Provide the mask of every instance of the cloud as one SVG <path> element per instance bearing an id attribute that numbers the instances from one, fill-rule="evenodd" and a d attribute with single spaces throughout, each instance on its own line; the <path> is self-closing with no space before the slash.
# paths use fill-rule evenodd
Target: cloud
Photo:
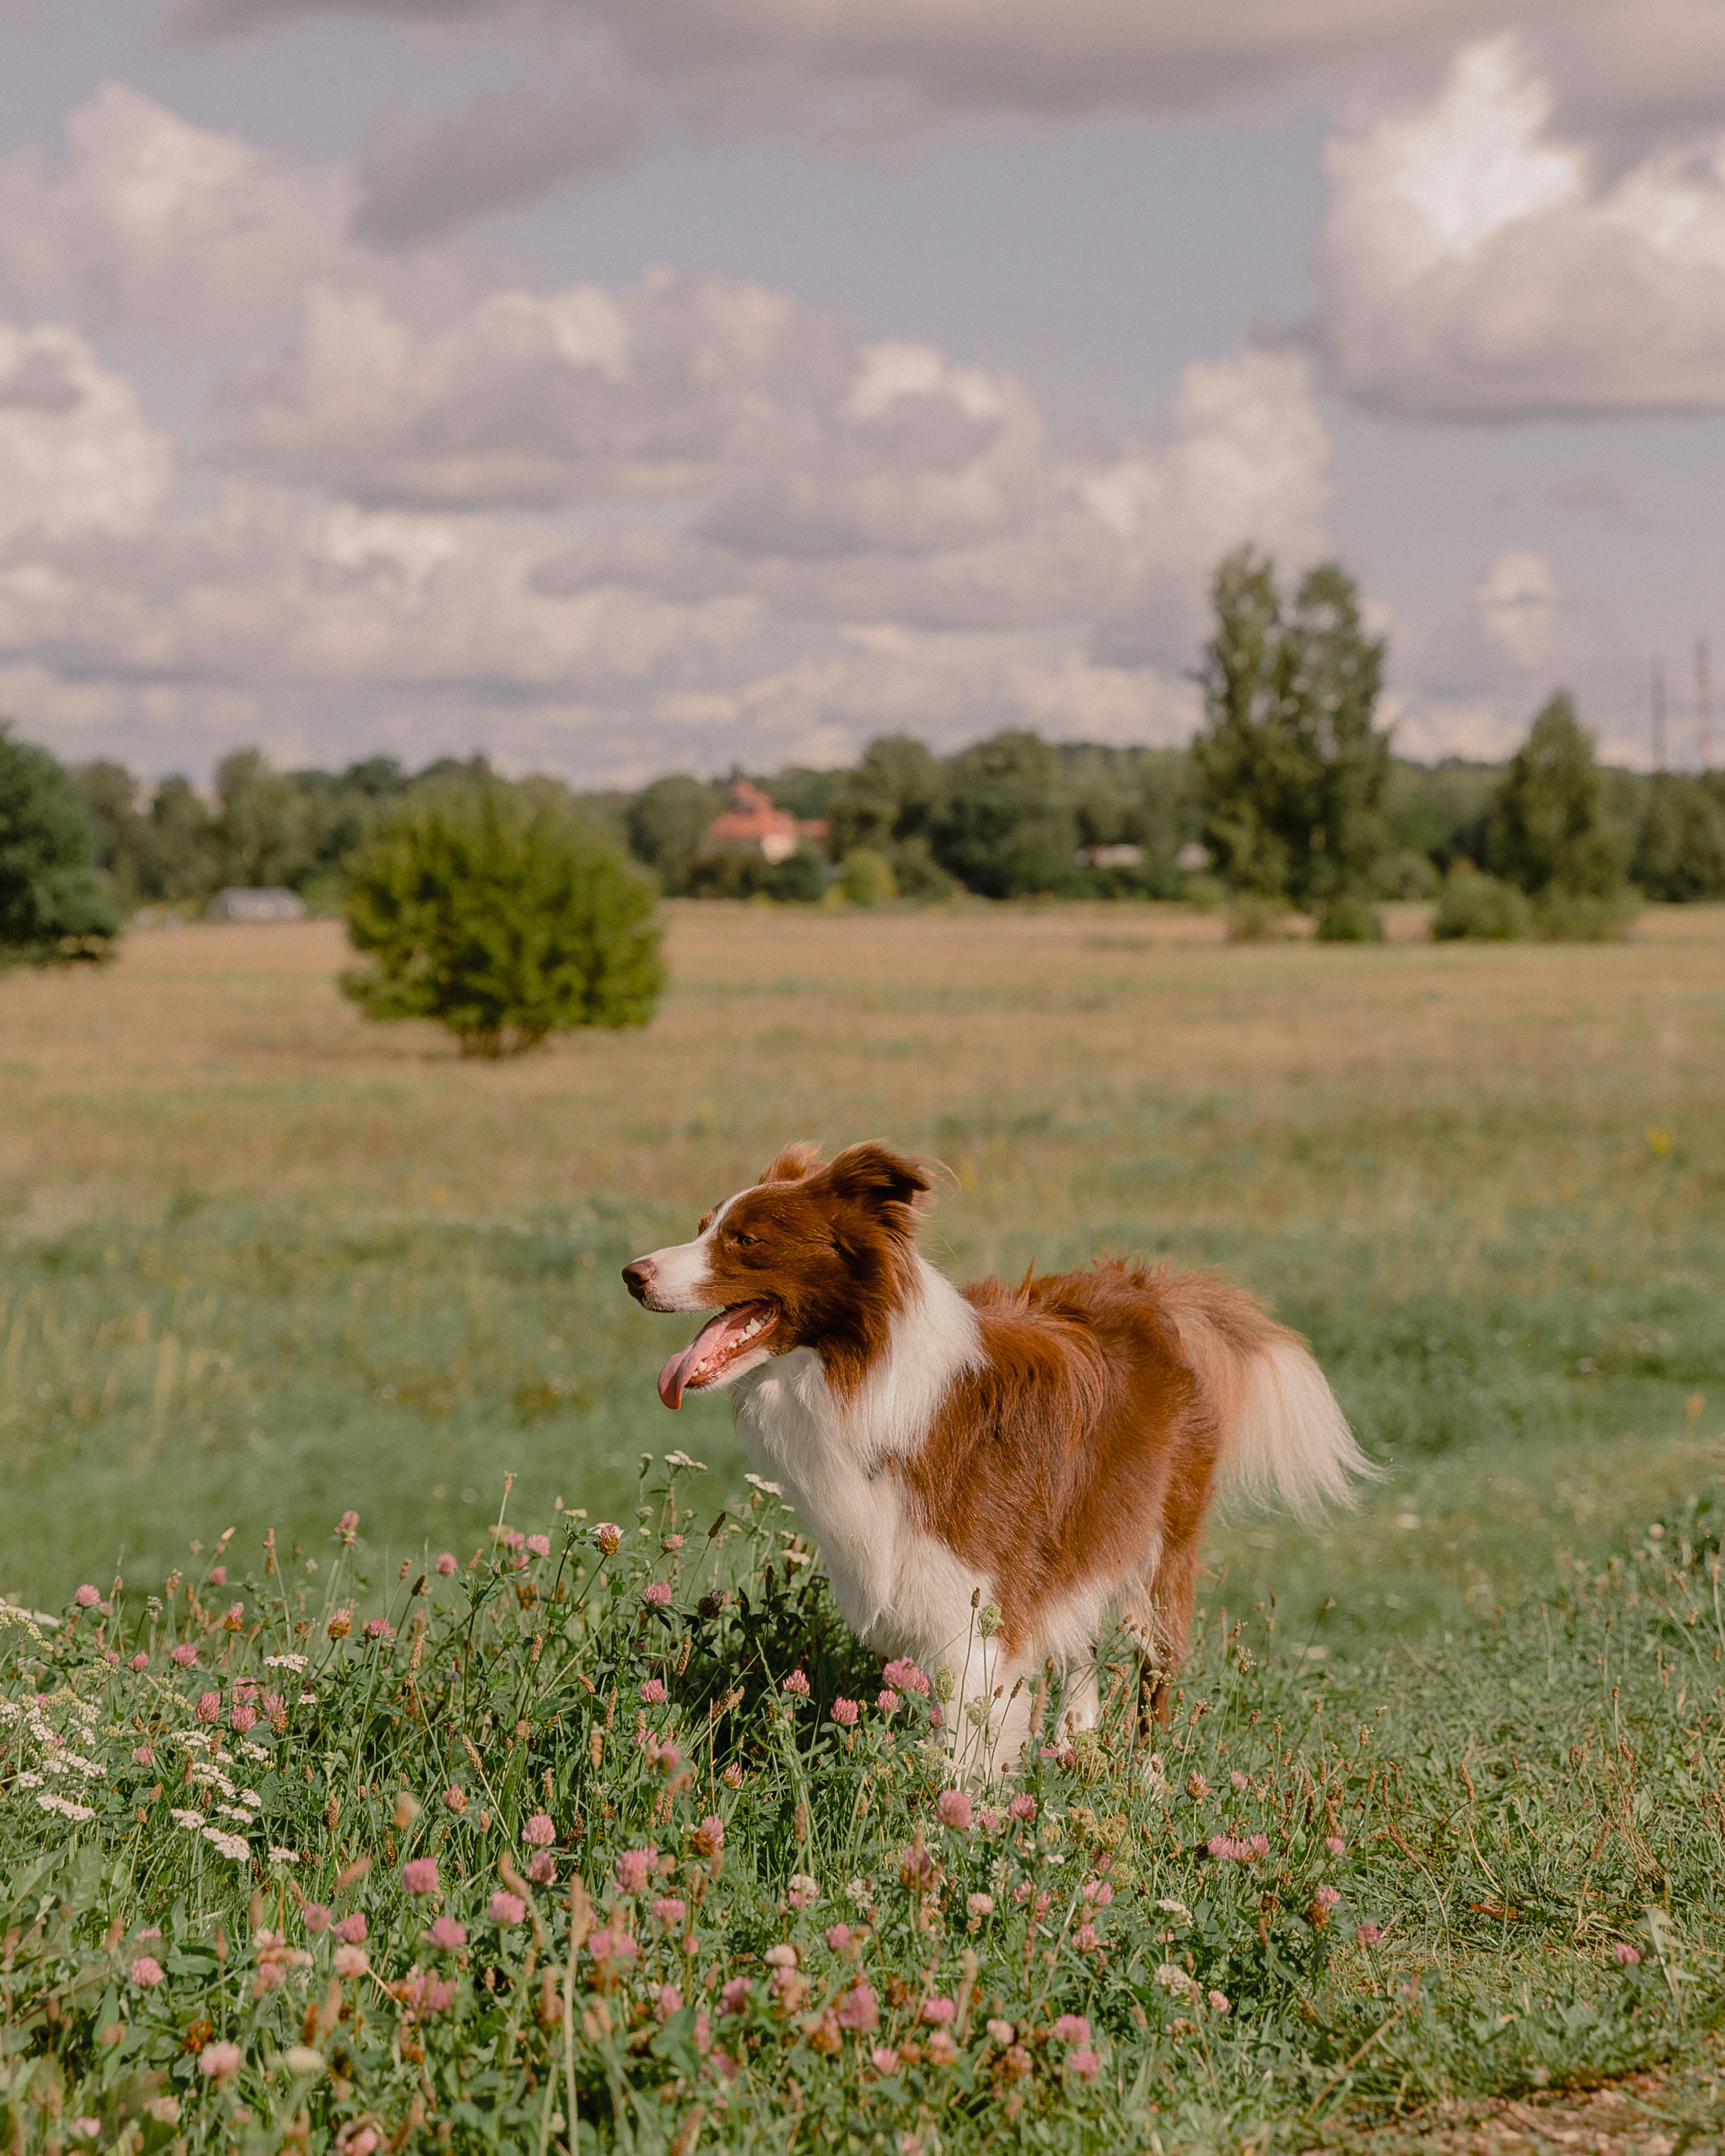
<path id="1" fill-rule="evenodd" d="M 332 756 L 361 737 L 421 753 L 478 740 L 509 761 L 623 779 L 671 766 L 844 756 L 895 724 L 949 743 L 1015 720 L 1058 734 L 1172 740 L 1190 729 L 1194 704 L 1183 679 L 1214 554 L 1248 534 L 1303 558 L 1323 548 L 1330 447 L 1299 355 L 1254 351 L 1192 367 L 1155 435 L 1079 449 L 1052 429 L 1037 397 L 1010 372 L 961 365 L 929 345 L 865 342 L 780 293 L 720 279 L 657 275 L 630 289 L 486 292 L 421 326 L 378 294 L 312 285 L 287 341 L 232 372 L 220 407 L 227 476 L 213 495 L 166 498 L 172 468 L 122 377 L 103 373 L 70 329 L 13 331 L 0 346 L 0 473 L 10 427 L 62 440 L 79 413 L 109 414 L 91 470 L 137 474 L 117 507 L 69 488 L 69 450 L 17 499 L 64 503 L 59 523 L 27 521 L 0 558 L 0 684 L 29 683 L 34 724 L 87 754 L 134 737 L 199 764 L 248 732 Z"/>
<path id="2" fill-rule="evenodd" d="M 275 157 L 231 134 L 196 126 L 124 85 L 110 83 L 68 118 L 64 155 L 52 161 L 32 146 L 0 159 L 0 316 L 69 318 L 92 333 L 141 330 L 187 342 L 252 338 L 297 307 L 308 288 L 376 291 L 420 316 L 459 302 L 482 277 L 475 265 L 448 249 L 407 265 L 391 263 L 348 237 L 357 201 L 355 177 L 345 168 L 309 169 Z"/>
<path id="3" fill-rule="evenodd" d="M 616 168 L 634 155 L 643 136 L 639 115 L 619 105 L 578 100 L 552 106 L 525 91 L 484 94 L 460 111 L 427 124 L 386 127 L 373 139 L 358 167 L 359 195 L 351 225 L 354 237 L 379 248 L 398 249 L 419 246 L 472 219 L 533 200 L 561 181 Z"/>
<path id="4" fill-rule="evenodd" d="M 660 273 L 620 293 L 591 285 L 542 295 L 516 289 L 487 295 L 429 335 L 419 335 L 372 295 L 313 294 L 287 347 L 236 372 L 222 395 L 230 467 L 397 511 L 583 512 L 572 538 L 536 574 L 540 589 L 575 593 L 609 583 L 695 597 L 737 591 L 795 619 L 915 624 L 947 630 L 1042 623 L 1087 624 L 1111 658 L 1170 649 L 1189 634 L 1204 575 L 1217 554 L 1247 536 L 1305 559 L 1323 546 L 1330 448 L 1300 355 L 1258 351 L 1189 367 L 1158 436 L 1080 452 L 1053 434 L 1038 398 L 1011 372 L 957 365 L 931 346 L 860 342 L 841 325 L 758 285 Z"/>
<path id="5" fill-rule="evenodd" d="M 89 534 L 131 535 L 151 529 L 166 502 L 174 478 L 172 449 L 166 437 L 147 424 L 131 382 L 102 367 L 80 336 L 65 328 L 40 327 L 25 331 L 0 322 L 0 559 L 28 542 L 58 542 Z"/>
<path id="6" fill-rule="evenodd" d="M 1481 628 L 1492 646 L 1515 667 L 1525 672 L 1551 666 L 1556 653 L 1555 629 L 1558 587 L 1545 556 L 1529 548 L 1502 552 L 1494 559 L 1474 594 Z"/>
<path id="7" fill-rule="evenodd" d="M 1494 419 L 1575 413 L 1725 410 L 1725 132 L 1649 151 L 1605 180 L 1585 145 L 1553 126 L 1555 94 L 1514 35 L 1471 46 L 1458 56 L 1437 96 L 1425 106 L 1358 119 L 1332 140 L 1327 156 L 1331 197 L 1318 258 L 1327 343 L 1341 386 L 1368 403 L 1425 415 Z"/>

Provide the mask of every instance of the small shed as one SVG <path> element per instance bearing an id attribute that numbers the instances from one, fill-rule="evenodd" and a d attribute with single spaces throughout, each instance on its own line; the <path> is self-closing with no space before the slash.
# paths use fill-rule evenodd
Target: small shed
<path id="1" fill-rule="evenodd" d="M 205 917 L 210 921 L 255 924 L 301 921 L 307 917 L 307 907 L 298 895 L 287 888 L 257 888 L 228 887 L 219 891 L 208 905 Z"/>

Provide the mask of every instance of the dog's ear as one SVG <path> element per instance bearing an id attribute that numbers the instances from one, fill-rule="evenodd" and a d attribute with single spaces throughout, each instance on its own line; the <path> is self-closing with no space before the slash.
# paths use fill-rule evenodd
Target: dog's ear
<path id="1" fill-rule="evenodd" d="M 822 1180 L 838 1195 L 880 1214 L 888 1224 L 908 1233 L 914 1224 L 914 1209 L 927 1199 L 932 1185 L 921 1164 L 881 1142 L 871 1141 L 855 1144 L 840 1152 L 823 1172 Z"/>
<path id="2" fill-rule="evenodd" d="M 820 1147 L 813 1142 L 803 1141 L 794 1142 L 783 1148 L 768 1165 L 758 1179 L 761 1184 L 803 1180 L 819 1165 Z"/>

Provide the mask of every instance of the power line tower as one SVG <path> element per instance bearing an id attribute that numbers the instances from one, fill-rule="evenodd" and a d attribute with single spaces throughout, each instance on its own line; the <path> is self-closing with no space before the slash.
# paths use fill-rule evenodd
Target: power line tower
<path id="1" fill-rule="evenodd" d="M 1697 757 L 1699 768 L 1705 773 L 1711 766 L 1712 714 L 1709 639 L 1704 634 L 1696 640 L 1694 654 L 1695 665 Z"/>
<path id="2" fill-rule="evenodd" d="M 1662 771 L 1666 768 L 1666 711 L 1665 667 L 1662 657 L 1656 655 L 1651 661 L 1650 696 L 1652 759 L 1655 770 Z"/>

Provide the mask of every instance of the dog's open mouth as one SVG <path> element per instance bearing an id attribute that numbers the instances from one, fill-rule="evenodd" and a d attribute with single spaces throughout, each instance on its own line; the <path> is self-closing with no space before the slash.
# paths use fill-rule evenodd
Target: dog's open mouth
<path id="1" fill-rule="evenodd" d="M 685 1389 L 699 1389 L 716 1383 L 746 1353 L 769 1334 L 778 1324 L 778 1312 L 764 1301 L 748 1301 L 723 1310 L 704 1327 L 691 1344 L 666 1362 L 658 1380 L 659 1394 L 667 1409 L 678 1409 Z"/>

